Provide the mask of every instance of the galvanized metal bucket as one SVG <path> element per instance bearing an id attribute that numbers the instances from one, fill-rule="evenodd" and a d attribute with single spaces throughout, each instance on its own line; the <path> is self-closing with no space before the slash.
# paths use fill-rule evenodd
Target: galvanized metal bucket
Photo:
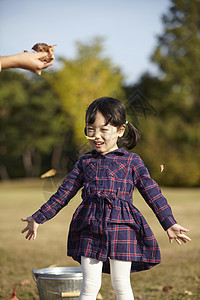
<path id="1" fill-rule="evenodd" d="M 83 278 L 81 268 L 77 267 L 55 267 L 53 268 L 47 268 L 36 270 L 33 267 L 32 271 L 33 279 L 37 285 L 40 298 L 40 300 L 56 300 L 66 298 L 66 300 L 71 300 L 78 299 L 80 295 L 80 292 L 82 284 L 82 280 Z"/>

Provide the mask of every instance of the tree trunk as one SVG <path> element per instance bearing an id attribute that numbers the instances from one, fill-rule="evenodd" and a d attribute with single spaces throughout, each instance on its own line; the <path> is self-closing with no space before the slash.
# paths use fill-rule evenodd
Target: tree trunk
<path id="1" fill-rule="evenodd" d="M 9 175 L 6 168 L 2 163 L 0 166 L 0 178 L 3 180 L 9 180 Z"/>
<path id="2" fill-rule="evenodd" d="M 30 148 L 27 148 L 23 153 L 23 163 L 26 175 L 26 177 L 32 177 L 33 175 L 33 169 L 32 156 L 32 152 Z"/>
<path id="3" fill-rule="evenodd" d="M 52 167 L 56 169 L 56 170 L 60 170 L 60 165 L 62 154 L 62 144 L 54 148 L 52 156 L 51 163 Z"/>
<path id="4" fill-rule="evenodd" d="M 38 151 L 34 151 L 33 162 L 34 162 L 33 169 L 33 175 L 37 177 L 39 177 L 41 169 L 41 155 Z"/>

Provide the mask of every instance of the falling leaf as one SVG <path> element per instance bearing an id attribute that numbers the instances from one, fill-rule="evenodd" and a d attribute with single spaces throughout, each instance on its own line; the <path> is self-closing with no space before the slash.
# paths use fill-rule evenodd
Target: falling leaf
<path id="1" fill-rule="evenodd" d="M 162 173 L 164 171 L 165 165 L 166 164 L 161 164 L 160 167 L 160 173 Z"/>
<path id="2" fill-rule="evenodd" d="M 42 179 L 50 177 L 55 176 L 56 172 L 56 170 L 54 169 L 50 169 L 50 170 L 46 172 L 40 176 Z"/>
<path id="3" fill-rule="evenodd" d="M 195 276 L 195 281 L 199 282 L 200 280 L 198 276 Z"/>

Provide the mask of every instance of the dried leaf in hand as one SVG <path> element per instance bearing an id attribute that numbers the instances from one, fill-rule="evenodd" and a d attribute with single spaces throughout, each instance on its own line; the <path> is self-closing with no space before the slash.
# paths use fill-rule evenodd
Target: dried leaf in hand
<path id="1" fill-rule="evenodd" d="M 54 169 L 50 169 L 50 170 L 46 172 L 40 176 L 42 179 L 55 176 L 56 172 L 56 170 Z"/>
<path id="2" fill-rule="evenodd" d="M 166 164 L 161 164 L 160 167 L 160 173 L 162 173 L 164 171 L 165 165 Z"/>
<path id="3" fill-rule="evenodd" d="M 47 52 L 48 54 L 49 55 L 44 58 L 40 60 L 43 60 L 41 61 L 51 62 L 49 61 L 53 60 L 52 56 L 54 52 L 54 46 L 57 46 L 55 45 L 48 45 L 45 43 L 39 43 L 35 44 L 32 48 L 32 50 L 33 50 L 37 52 Z"/>

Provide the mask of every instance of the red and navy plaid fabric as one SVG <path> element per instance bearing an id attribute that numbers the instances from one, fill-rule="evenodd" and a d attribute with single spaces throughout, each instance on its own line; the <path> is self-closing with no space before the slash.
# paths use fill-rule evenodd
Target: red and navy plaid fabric
<path id="1" fill-rule="evenodd" d="M 151 178 L 148 171 L 140 157 L 136 154 L 127 152 L 125 149 L 121 148 L 104 155 L 103 155 L 94 150 L 79 159 L 74 168 L 66 177 L 56 193 L 32 216 L 37 223 L 43 223 L 56 215 L 73 197 L 82 186 L 82 202 L 78 207 L 74 213 L 70 227 L 68 238 L 68 255 L 80 262 L 82 256 L 91 257 L 104 262 L 103 272 L 110 273 L 108 258 L 128 261 L 132 261 L 131 273 L 147 269 L 161 262 L 159 247 L 155 238 L 151 230 L 144 217 L 132 203 L 132 196 L 135 185 L 147 203 L 155 213 L 162 227 L 166 230 L 176 223 L 171 210 L 157 183 Z"/>

